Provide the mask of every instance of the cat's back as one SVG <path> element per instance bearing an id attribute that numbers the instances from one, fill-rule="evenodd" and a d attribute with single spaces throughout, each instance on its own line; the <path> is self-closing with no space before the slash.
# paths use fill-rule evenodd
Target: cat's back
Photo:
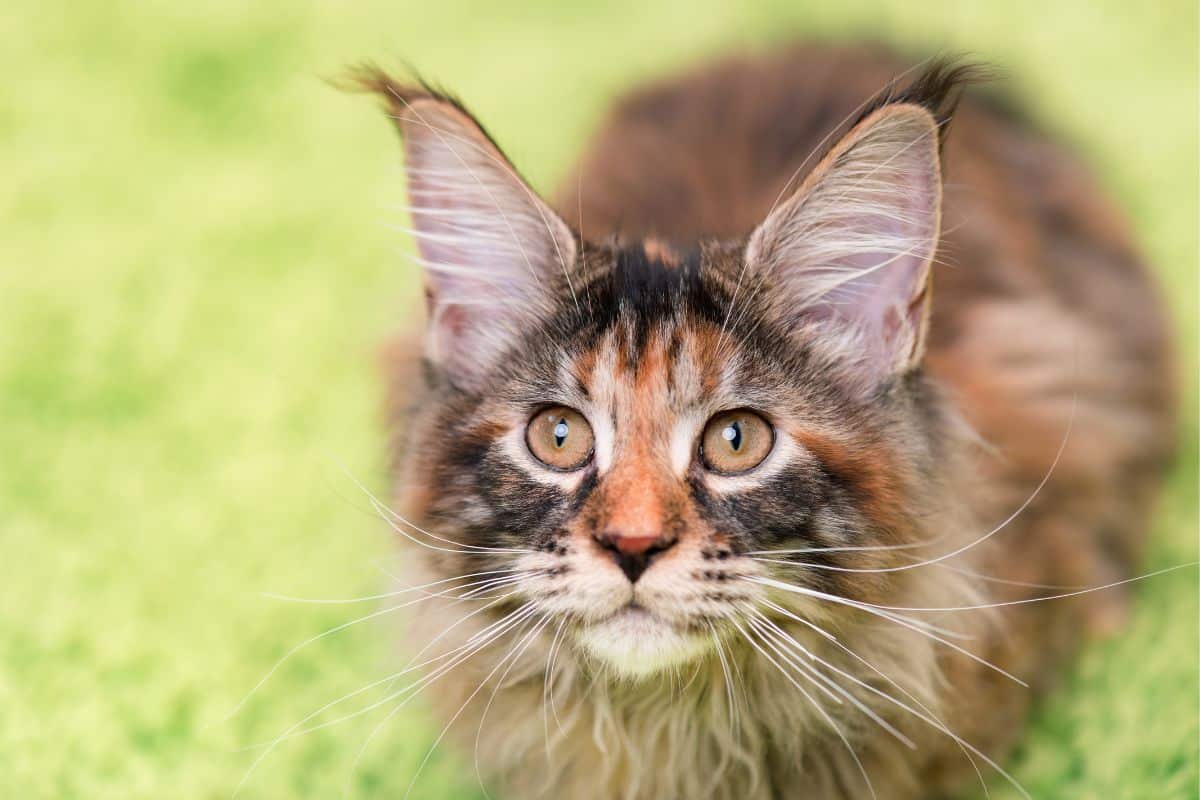
<path id="1" fill-rule="evenodd" d="M 927 367 L 994 454 L 980 470 L 993 491 L 979 506 L 1011 507 L 1034 488 L 1049 468 L 1068 428 L 1069 440 L 1040 504 L 1053 504 L 1058 494 L 1084 505 L 1089 528 L 1102 531 L 1118 574 L 1128 567 L 1157 475 L 1170 452 L 1173 389 L 1165 312 L 1121 216 L 1077 160 L 1001 104 L 968 90 L 944 144 L 945 193 L 942 243 L 934 270 L 934 299 Z M 899 59 L 880 47 L 803 46 L 767 55 L 736 57 L 636 91 L 617 104 L 576 173 L 564 184 L 560 209 L 587 238 L 662 239 L 683 247 L 707 237 L 730 239 L 746 235 L 797 185 L 871 98 L 894 81 L 902 85 L 927 65 Z M 1095 563 L 1078 565 L 1086 584 L 1098 578 Z"/>

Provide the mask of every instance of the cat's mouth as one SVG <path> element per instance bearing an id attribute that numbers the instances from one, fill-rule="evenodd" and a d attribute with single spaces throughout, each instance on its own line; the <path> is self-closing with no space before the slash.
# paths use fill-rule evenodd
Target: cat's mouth
<path id="1" fill-rule="evenodd" d="M 646 677 L 695 659 L 707 649 L 708 639 L 657 615 L 652 611 L 635 602 L 630 602 L 602 620 L 588 624 L 577 633 L 579 642 L 587 652 L 622 675 L 630 677 Z"/>

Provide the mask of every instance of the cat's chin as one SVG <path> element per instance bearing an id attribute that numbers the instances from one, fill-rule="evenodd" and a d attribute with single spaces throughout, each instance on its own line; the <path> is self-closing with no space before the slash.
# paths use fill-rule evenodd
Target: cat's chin
<path id="1" fill-rule="evenodd" d="M 604 620 L 590 624 L 578 632 L 578 641 L 586 651 L 622 677 L 639 679 L 649 677 L 692 661 L 705 653 L 709 645 L 707 638 L 695 633 L 682 630 L 639 607 L 626 607 Z"/>

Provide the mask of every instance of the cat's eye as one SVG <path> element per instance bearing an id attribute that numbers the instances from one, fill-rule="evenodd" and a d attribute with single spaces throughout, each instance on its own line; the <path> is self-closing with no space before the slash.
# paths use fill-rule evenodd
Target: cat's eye
<path id="1" fill-rule="evenodd" d="M 575 470 L 586 464 L 592 456 L 594 441 L 592 429 L 586 419 L 580 412 L 565 406 L 550 406 L 539 411 L 529 422 L 526 429 L 526 440 L 529 450 L 539 461 L 552 468 L 562 470 Z"/>
<path id="2" fill-rule="evenodd" d="M 724 474 L 737 474 L 753 469 L 765 459 L 772 449 L 774 438 L 772 426 L 761 416 L 752 411 L 740 409 L 719 413 L 709 420 L 702 435 L 700 455 L 703 465 L 711 471 Z"/>

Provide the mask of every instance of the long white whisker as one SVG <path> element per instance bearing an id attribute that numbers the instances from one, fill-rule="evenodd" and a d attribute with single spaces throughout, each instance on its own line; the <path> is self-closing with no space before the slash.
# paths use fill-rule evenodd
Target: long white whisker
<path id="1" fill-rule="evenodd" d="M 828 681 L 820 680 L 820 676 L 800 661 L 791 653 L 784 650 L 779 646 L 777 638 L 767 636 L 771 632 L 763 625 L 759 617 L 749 616 L 746 621 L 759 635 L 761 640 L 775 652 L 777 656 L 838 705 L 842 705 L 844 701 L 840 694 L 831 689 Z M 836 684 L 831 685 L 836 688 Z"/>
<path id="2" fill-rule="evenodd" d="M 547 708 L 550 707 L 554 712 L 555 719 L 560 733 L 562 733 L 561 721 L 557 715 L 557 710 L 554 706 L 555 700 L 554 688 L 553 684 L 555 676 L 554 671 L 556 657 L 561 637 L 568 620 L 565 616 L 560 622 L 548 651 L 546 671 L 544 677 L 542 713 L 545 738 L 547 760 L 550 760 L 549 726 Z"/>
<path id="3" fill-rule="evenodd" d="M 518 660 L 533 640 L 549 623 L 551 618 L 547 617 L 534 623 L 532 628 L 528 632 L 485 677 L 446 724 L 426 753 L 416 772 L 415 772 L 403 797 L 407 800 L 420 775 L 432 754 L 450 728 L 473 699 L 509 659 Z"/>
<path id="4" fill-rule="evenodd" d="M 1190 562 L 1183 564 L 1179 564 L 1134 577 L 1102 585 L 1050 596 L 951 607 L 931 607 L 871 606 L 878 609 L 888 611 L 919 612 L 954 612 L 991 609 L 1064 599 L 1114 588 L 1148 579 L 1179 570 L 1200 566 L 1200 562 Z"/>
<path id="5" fill-rule="evenodd" d="M 389 598 L 412 592 L 420 591 L 439 585 L 474 577 L 517 572 L 514 568 L 490 570 L 442 579 L 418 586 L 410 586 L 403 589 L 385 593 L 348 598 L 325 599 L 321 598 L 306 598 L 269 592 L 260 593 L 265 598 L 289 602 L 320 605 L 333 605 L 352 604 Z"/>
<path id="6" fill-rule="evenodd" d="M 926 716 L 881 690 L 866 683 L 819 657 L 814 656 L 815 660 L 827 668 L 904 710 L 940 731 L 981 759 L 1006 779 L 1027 800 L 1033 799 L 1019 782 L 996 762 L 981 751 L 934 718 Z M 870 665 L 843 645 L 844 650 L 864 663 Z M 888 679 L 876 670 L 878 674 Z"/>
<path id="7" fill-rule="evenodd" d="M 808 666 L 814 676 L 824 680 L 860 711 L 910 749 L 917 750 L 916 744 L 892 725 L 863 703 L 859 699 L 846 689 L 822 674 L 814 667 Z M 816 656 L 775 623 L 757 610 L 751 611 L 769 634 L 786 647 L 810 659 L 815 659 Z"/>
<path id="8" fill-rule="evenodd" d="M 475 771 L 478 784 L 484 795 L 490 799 L 490 795 L 484 785 L 479 764 L 479 747 L 485 722 L 488 714 L 500 689 L 504 686 L 507 677 L 520 658 L 532 643 L 534 637 L 548 626 L 550 622 L 550 618 L 546 616 L 531 634 L 528 640 L 512 658 L 497 680 L 490 696 L 481 714 L 474 743 L 473 756 Z M 438 746 L 436 741 L 434 747 Z"/>
<path id="9" fill-rule="evenodd" d="M 900 566 L 880 568 L 837 568 L 837 571 L 874 573 L 883 573 L 904 571 L 942 562 L 955 557 L 983 543 L 1005 528 L 1031 505 L 1048 483 L 1060 462 L 1073 429 L 1078 405 L 1078 391 L 1072 395 L 1072 403 L 1067 425 L 1054 458 L 1052 462 L 1039 483 L 1023 503 L 998 525 L 983 535 L 949 552 L 928 560 Z"/>
<path id="10" fill-rule="evenodd" d="M 942 562 L 922 564 L 920 566 L 933 566 L 962 575 L 983 581 L 1005 585 L 1027 588 L 1054 590 L 1075 590 L 1085 587 L 1047 584 L 1019 581 L 993 576 Z M 840 571 L 856 571 L 825 564 L 799 561 L 788 559 L 768 558 L 749 556 L 750 560 L 762 563 L 781 564 L 787 566 Z M 816 549 L 811 552 L 822 552 Z"/>
<path id="11" fill-rule="evenodd" d="M 345 465 L 339 465 L 343 473 L 368 499 L 372 507 L 391 528 L 415 544 L 438 551 L 465 554 L 469 551 L 483 553 L 530 553 L 534 551 L 527 548 L 501 548 L 459 543 L 428 531 L 406 519 L 383 502 L 349 471 Z M 454 546 L 451 548 L 439 547 L 417 539 L 387 520 L 388 516 L 427 537 Z"/>
<path id="12" fill-rule="evenodd" d="M 874 800 L 878 800 L 876 793 L 864 766 L 841 729 L 814 697 L 810 694 L 773 658 L 761 647 L 753 639 L 737 622 L 733 622 L 734 626 L 753 647 L 765 658 L 804 696 L 836 733 L 843 743 L 857 766 Z"/>
<path id="13" fill-rule="evenodd" d="M 397 704 L 372 730 L 356 755 L 347 777 L 346 793 L 349 791 L 349 782 L 357 771 L 357 767 L 372 741 L 391 719 L 422 691 L 430 685 L 456 667 L 484 649 L 514 627 L 525 623 L 537 611 L 527 604 L 524 611 L 514 611 L 504 621 L 504 626 L 495 630 L 493 635 L 481 642 L 450 664 L 441 666 L 437 671 L 416 684 L 405 688 L 378 702 L 359 711 L 355 715 L 364 713 L 388 702 L 407 692 L 412 692 Z"/>
<path id="14" fill-rule="evenodd" d="M 298 652 L 313 643 L 355 625 L 410 606 L 416 603 L 425 601 L 434 595 L 426 595 L 400 604 L 386 607 L 342 624 L 337 625 L 307 639 L 293 647 L 272 666 L 268 671 L 235 706 L 225 717 L 226 721 L 236 715 L 249 700 L 278 670 L 285 663 Z"/>
<path id="15" fill-rule="evenodd" d="M 732 676 L 719 636 L 714 625 L 710 622 L 709 627 L 721 666 L 725 682 L 725 689 L 728 708 L 728 717 L 736 735 L 740 728 L 740 717 L 735 711 L 736 704 Z"/>
<path id="16" fill-rule="evenodd" d="M 818 599 L 822 599 L 851 607 L 893 622 L 942 644 L 1027 688 L 1028 684 L 1000 667 L 943 637 L 916 621 L 890 613 L 890 609 L 879 609 L 873 605 L 803 587 L 796 586 L 767 578 L 743 578 L 743 580 Z"/>
<path id="17" fill-rule="evenodd" d="M 900 692 L 931 717 L 943 731 L 949 733 L 948 727 L 930 709 L 908 690 L 839 640 L 836 636 L 813 623 L 768 600 L 764 604 L 778 613 L 804 625 L 833 644 L 869 669 Z M 961 742 L 956 741 L 956 744 L 967 759 L 976 773 L 985 795 L 991 797 L 981 771 L 973 756 Z"/>
<path id="18" fill-rule="evenodd" d="M 241 791 L 262 761 L 283 741 L 301 736 L 360 716 L 414 689 L 418 691 L 487 645 L 490 640 L 479 645 L 458 659 L 453 658 L 457 654 L 471 647 L 468 643 L 417 665 L 412 664 L 397 672 L 369 684 L 326 704 L 295 723 L 273 740 L 259 745 L 265 749 L 252 763 L 233 792 L 234 797 Z M 304 724 L 339 704 L 385 683 L 393 682 L 402 675 L 448 658 L 452 661 L 438 667 L 433 673 L 398 691 L 387 695 L 384 699 L 352 713 L 308 728 L 301 728 Z M 489 626 L 489 628 L 502 628 L 526 607 L 522 607 Z M 485 606 L 468 615 L 463 620 L 489 607 Z M 490 605 L 500 602 L 500 598 Z"/>
<path id="19" fill-rule="evenodd" d="M 747 556 L 772 556 L 788 554 L 847 552 L 868 552 L 906 550 L 930 546 L 945 540 L 946 536 L 940 536 L 918 542 L 889 545 L 877 545 L 814 547 L 787 549 L 748 551 L 741 554 Z"/>
<path id="20" fill-rule="evenodd" d="M 842 697 L 827 686 L 825 682 L 818 680 L 804 664 L 795 660 L 791 654 L 780 649 L 774 639 L 769 639 L 759 618 L 752 615 L 746 619 L 748 625 L 759 634 L 761 640 L 782 660 L 789 665 L 815 688 L 839 706 L 844 703 Z"/>
<path id="21" fill-rule="evenodd" d="M 502 548 L 458 543 L 427 531 L 404 518 L 372 496 L 369 500 L 375 509 L 392 529 L 404 536 L 414 543 L 427 548 L 444 552 L 467 554 L 484 554 L 511 553 L 523 554 L 534 552 L 528 548 Z M 413 537 L 402 529 L 386 519 L 387 515 L 418 532 L 433 539 L 451 544 L 453 548 L 440 547 L 423 542 Z"/>
<path id="22" fill-rule="evenodd" d="M 764 582 L 768 585 L 803 595 L 831 601 L 870 612 L 878 611 L 890 619 L 898 620 L 921 630 L 938 634 L 952 639 L 969 640 L 971 636 L 930 623 L 925 620 L 904 616 L 864 601 L 859 601 L 780 581 L 770 578 L 750 576 L 742 579 L 752 582 Z"/>
<path id="23" fill-rule="evenodd" d="M 392 693 L 380 700 L 345 716 L 299 732 L 295 736 L 310 732 L 360 716 L 410 692 L 414 692 L 402 702 L 406 703 L 425 688 L 497 640 L 503 635 L 536 613 L 532 603 L 527 603 L 487 626 L 486 635 L 475 638 L 443 654 L 428 660 L 417 667 L 406 669 L 405 672 L 441 661 L 446 661 L 432 672 L 415 682 Z M 388 677 L 394 681 L 396 675 Z"/>
<path id="24" fill-rule="evenodd" d="M 436 636 L 411 658 L 403 668 L 326 704 L 299 721 L 279 737 L 269 742 L 263 742 L 240 749 L 251 750 L 272 746 L 283 739 L 297 737 L 352 718 L 355 714 L 292 733 L 301 725 L 318 716 L 325 711 L 349 699 L 385 683 L 395 683 L 397 679 L 411 672 L 451 658 L 472 647 L 473 643 L 469 642 L 416 664 L 419 658 L 454 628 L 480 613 L 485 612 L 518 592 L 514 591 L 499 597 L 484 606 L 478 608 L 463 616 Z M 504 625 L 506 616 L 488 625 L 489 629 Z M 522 610 L 518 608 L 510 613 L 514 614 Z"/>

